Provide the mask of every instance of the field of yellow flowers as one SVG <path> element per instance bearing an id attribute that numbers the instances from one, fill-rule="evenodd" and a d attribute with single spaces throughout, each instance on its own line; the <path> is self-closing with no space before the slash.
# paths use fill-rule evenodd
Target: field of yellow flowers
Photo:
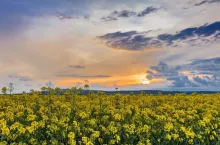
<path id="1" fill-rule="evenodd" d="M 82 95 L 25 95 L 0 96 L 0 145 L 13 144 L 19 145 L 30 144 L 36 145 L 43 144 L 64 145 L 68 144 L 73 145 L 77 144 L 82 145 L 90 145 L 95 144 L 99 145 L 108 144 L 119 144 L 158 145 L 195 144 L 199 145 L 204 144 L 209 145 L 216 144 L 220 144 L 220 94 L 193 94 L 187 97 L 185 94 L 167 95 L 150 95 L 142 94 L 136 95 L 132 94 L 124 95 L 120 94 L 110 95 L 106 95 L 103 93 L 96 93 L 98 94 Z"/>

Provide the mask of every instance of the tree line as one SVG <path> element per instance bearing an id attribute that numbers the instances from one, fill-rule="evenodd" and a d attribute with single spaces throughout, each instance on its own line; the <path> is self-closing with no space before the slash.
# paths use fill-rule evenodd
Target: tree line
<path id="1" fill-rule="evenodd" d="M 80 88 L 75 87 L 64 89 L 62 89 L 58 87 L 55 88 L 43 86 L 41 89 L 41 91 L 36 90 L 32 89 L 30 90 L 28 94 L 52 94 L 50 95 L 59 94 L 80 94 L 83 90 L 84 89 L 80 87 Z M 6 95 L 8 91 L 10 95 L 11 96 L 14 90 L 14 84 L 12 83 L 10 83 L 8 87 L 3 87 L 1 90 L 3 95 L 4 94 Z M 85 84 L 84 87 L 85 90 L 88 90 L 89 89 L 89 85 L 87 84 Z M 22 94 L 27 94 L 27 92 L 23 91 Z"/>

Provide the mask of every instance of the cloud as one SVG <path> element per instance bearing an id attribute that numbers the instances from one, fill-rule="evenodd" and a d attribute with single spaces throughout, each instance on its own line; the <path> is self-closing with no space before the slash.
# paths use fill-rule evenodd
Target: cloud
<path id="1" fill-rule="evenodd" d="M 215 43 L 219 41 L 220 39 L 220 22 L 215 22 L 211 24 L 208 24 L 198 27 L 187 28 L 175 34 L 161 34 L 155 37 L 151 36 L 153 37 L 147 36 L 148 32 L 144 32 L 140 33 L 136 31 L 122 32 L 109 33 L 105 35 L 97 37 L 100 39 L 108 46 L 117 49 L 121 49 L 133 51 L 138 50 L 148 49 L 155 48 L 167 47 L 167 46 L 171 47 L 175 47 L 183 45 L 193 46 L 197 45 L 201 45 L 209 43 Z"/>
<path id="2" fill-rule="evenodd" d="M 68 67 L 73 68 L 84 69 L 85 67 L 86 66 L 78 65 L 71 65 Z"/>
<path id="3" fill-rule="evenodd" d="M 194 81 L 204 85 L 207 86 L 208 84 L 208 83 L 205 78 L 206 77 L 201 78 L 198 76 L 197 76 L 193 77 L 193 79 Z"/>
<path id="4" fill-rule="evenodd" d="M 62 20 L 66 20 L 67 18 L 67 20 L 74 19 L 79 19 L 79 17 L 71 15 L 72 14 L 58 13 L 57 16 L 58 19 Z"/>
<path id="5" fill-rule="evenodd" d="M 115 11 L 113 12 L 109 15 L 105 17 L 102 17 L 101 20 L 107 21 L 111 21 L 118 20 L 116 19 L 121 17 L 122 18 L 127 18 L 133 16 L 137 15 L 136 14 L 136 12 L 131 11 L 127 10 L 123 10 L 121 11 Z"/>
<path id="6" fill-rule="evenodd" d="M 108 21 L 114 21 L 119 19 L 117 18 L 128 18 L 133 16 L 138 17 L 143 17 L 158 10 L 159 9 L 152 6 L 150 6 L 151 7 L 147 7 L 145 10 L 138 12 L 139 13 L 130 10 L 114 11 L 109 15 L 101 18 L 101 20 Z"/>
<path id="7" fill-rule="evenodd" d="M 146 37 L 143 35 L 142 35 L 135 31 L 129 31 L 131 32 L 126 32 L 124 33 L 120 32 L 110 33 L 103 36 L 98 37 L 105 42 L 104 43 L 108 46 L 116 49 L 133 50 L 140 50 L 146 48 L 149 43 L 150 46 L 153 42 L 152 38 L 148 37 Z"/>
<path id="8" fill-rule="evenodd" d="M 32 81 L 32 79 L 30 77 L 26 76 L 22 76 L 14 74 L 11 74 L 7 76 L 11 79 L 13 79 L 21 81 Z"/>
<path id="9" fill-rule="evenodd" d="M 173 66 L 167 64 L 161 61 L 158 65 L 150 67 L 150 70 L 147 70 L 147 79 L 151 80 L 154 79 L 163 78 L 167 80 L 167 81 L 171 81 L 173 85 L 172 87 L 193 87 L 214 86 L 219 86 L 220 84 L 220 58 L 216 57 L 218 58 L 204 59 L 196 60 L 192 60 L 192 62 L 188 64 L 177 65 Z"/>
<path id="10" fill-rule="evenodd" d="M 194 27 L 185 29 L 173 35 L 171 34 L 163 34 L 158 36 L 158 39 L 164 41 L 168 42 L 166 43 L 171 43 L 176 40 L 182 40 L 186 39 L 190 37 L 196 36 L 201 37 L 207 37 L 213 35 L 214 33 L 216 37 L 218 35 L 219 35 L 220 27 L 220 22 L 214 22 L 214 23 L 207 25 L 207 24 L 203 26 L 199 27 Z M 215 34 L 216 32 L 217 34 Z"/>
<path id="11" fill-rule="evenodd" d="M 84 82 L 89 83 L 89 80 L 84 80 Z"/>
<path id="12" fill-rule="evenodd" d="M 71 74 L 62 73 L 55 75 L 58 77 L 66 77 L 79 78 L 107 78 L 112 76 L 106 75 L 83 75 Z"/>
<path id="13" fill-rule="evenodd" d="M 8 75 L 8 77 L 12 79 L 16 79 L 20 76 L 13 74 Z"/>
<path id="14" fill-rule="evenodd" d="M 218 87 L 220 84 L 220 77 L 216 76 L 213 76 L 209 77 L 211 76 L 207 76 L 199 77 L 197 76 L 193 78 L 194 81 L 201 84 L 205 86 L 209 86 L 209 85 Z"/>
<path id="15" fill-rule="evenodd" d="M 208 59 L 203 59 L 191 60 L 193 61 L 189 64 L 186 64 L 181 66 L 180 65 L 178 69 L 181 71 L 187 70 L 190 71 L 199 71 L 200 74 L 207 75 L 220 76 L 220 58 L 218 57 L 214 58 Z"/>
<path id="16" fill-rule="evenodd" d="M 19 81 L 32 81 L 32 79 L 26 76 L 21 76 L 20 78 L 19 76 Z"/>
<path id="17" fill-rule="evenodd" d="M 55 84 L 50 81 L 48 82 L 47 82 L 44 84 L 48 87 L 54 88 L 55 86 Z"/>
<path id="18" fill-rule="evenodd" d="M 146 8 L 146 9 L 139 13 L 138 14 L 137 16 L 139 17 L 143 17 L 149 14 L 158 10 L 159 9 L 152 6 L 149 7 Z"/>
<path id="19" fill-rule="evenodd" d="M 121 17 L 130 17 L 136 15 L 136 12 L 131 11 L 127 10 L 122 10 L 124 11 L 118 12 L 118 15 L 116 16 Z"/>
<path id="20" fill-rule="evenodd" d="M 208 2 L 205 0 L 204 1 L 194 4 L 195 6 L 199 6 L 204 4 Z"/>
<path id="21" fill-rule="evenodd" d="M 220 2 L 220 0 L 204 0 L 198 3 L 195 3 L 194 6 L 199 6 L 209 3 L 216 3 Z"/>
<path id="22" fill-rule="evenodd" d="M 122 77 L 115 78 L 115 76 L 126 76 L 134 74 L 143 73 L 146 67 L 157 62 L 162 56 L 166 56 L 170 54 L 175 55 L 176 53 L 185 54 L 181 59 L 186 60 L 202 56 L 211 57 L 215 57 L 219 54 L 218 44 L 215 48 L 208 45 L 206 51 L 203 51 L 206 46 L 193 49 L 194 44 L 198 46 L 218 40 L 219 35 L 201 36 L 193 36 L 189 38 L 173 40 L 170 44 L 165 40 L 159 40 L 157 36 L 163 34 L 175 35 L 173 32 L 187 28 L 198 27 L 203 24 L 218 21 L 219 19 L 218 15 L 213 15 L 218 9 L 217 3 L 207 5 L 204 12 L 200 12 L 203 7 L 193 7 L 193 9 L 183 9 L 186 3 L 194 4 L 201 1 L 165 1 L 163 0 L 147 2 L 142 0 L 138 2 L 134 0 L 105 1 L 95 0 L 67 0 L 63 1 L 57 0 L 32 1 L 28 0 L 21 0 L 17 1 L 11 0 L 2 0 L 0 6 L 0 17 L 4 18 L 4 21 L 0 21 L 0 36 L 1 52 L 0 56 L 1 76 L 1 84 L 7 83 L 10 79 L 6 75 L 15 72 L 24 72 L 34 80 L 30 84 L 44 83 L 45 81 L 49 80 L 63 86 L 71 85 L 70 80 L 75 80 L 72 82 L 82 82 L 86 79 L 93 83 L 96 81 L 105 84 L 111 84 L 116 80 L 120 80 Z M 114 48 L 126 50 L 137 50 L 150 49 L 153 47 L 162 48 L 168 48 L 157 51 L 139 51 L 134 53 L 109 49 L 92 38 L 117 31 L 121 31 L 121 36 L 113 41 L 109 39 L 109 46 L 114 43 Z M 55 77 L 58 72 L 65 72 L 68 74 L 78 74 L 87 76 L 101 74 L 112 76 L 111 78 L 102 79 L 78 78 L 59 78 Z M 99 20 L 104 16 L 109 16 L 115 9 L 118 14 L 114 18 L 119 20 L 106 23 Z M 151 6 L 155 8 L 164 7 L 159 10 L 148 14 L 143 17 L 136 16 Z M 86 69 L 71 69 L 65 64 L 82 65 L 86 64 Z M 128 77 L 125 77 L 122 82 L 131 84 Z M 145 33 L 150 30 L 161 30 L 157 33 Z M 135 31 L 128 39 L 126 34 L 131 31 Z M 173 47 L 176 46 L 184 47 L 179 49 L 178 48 L 170 49 L 168 47 Z M 82 18 L 87 15 L 91 16 L 89 20 Z M 179 58 L 174 58 L 174 63 L 178 63 Z M 28 82 L 21 82 L 15 80 L 21 84 Z M 192 76 L 187 78 L 192 81 Z M 6 37 L 9 33 L 11 37 Z M 33 84 L 33 87 L 39 87 Z M 134 11 L 136 15 L 132 15 Z M 190 52 L 188 48 L 192 48 Z M 108 82 L 105 80 L 112 80 Z M 60 16 L 57 12 L 61 13 Z"/>
<path id="23" fill-rule="evenodd" d="M 47 16 L 56 16 L 58 11 L 61 14 L 57 16 L 59 19 L 74 19 L 78 17 L 82 18 L 87 15 L 94 4 L 90 2 L 85 0 L 81 1 L 79 0 L 70 1 L 68 0 L 64 1 L 56 0 L 51 1 L 51 0 L 38 1 L 20 0 L 18 1 L 9 0 L 5 1 L 1 1 L 0 8 L 0 16 L 1 18 L 5 18 L 4 21 L 0 21 L 0 27 L 1 33 L 7 34 L 15 34 L 18 32 L 16 31 L 22 32 L 28 27 L 31 25 L 34 18 L 42 17 Z M 76 14 L 73 17 L 72 13 Z M 81 11 L 82 8 L 85 11 Z"/>
<path id="24" fill-rule="evenodd" d="M 176 67 L 174 67 L 170 66 L 163 62 L 161 62 L 156 66 L 151 66 L 150 69 L 152 70 L 156 70 L 154 71 L 160 72 L 155 76 L 158 77 L 164 77 L 162 76 L 167 77 L 179 76 L 179 72 L 178 74 Z M 153 72 L 149 73 L 152 74 L 152 73 Z"/>
<path id="25" fill-rule="evenodd" d="M 190 80 L 189 80 L 188 76 L 184 75 L 180 75 L 178 76 L 173 78 L 171 77 L 166 80 L 170 80 L 174 82 L 172 82 L 173 86 L 171 87 L 199 87 L 197 84 Z"/>
<path id="26" fill-rule="evenodd" d="M 65 20 L 80 19 L 88 19 L 91 18 L 87 15 L 83 16 L 85 15 L 79 16 L 78 16 L 72 12 L 57 12 L 57 13 L 56 17 L 60 20 Z"/>
<path id="27" fill-rule="evenodd" d="M 172 81 L 173 86 L 171 87 L 196 87 L 198 86 L 187 78 L 189 77 L 182 74 L 177 71 L 178 70 L 178 66 L 170 66 L 163 62 L 161 62 L 156 66 L 151 66 L 149 71 L 148 69 L 146 78 L 150 80 L 157 78 L 165 78 L 169 81 Z M 153 73 L 151 70 L 156 71 L 156 73 Z"/>

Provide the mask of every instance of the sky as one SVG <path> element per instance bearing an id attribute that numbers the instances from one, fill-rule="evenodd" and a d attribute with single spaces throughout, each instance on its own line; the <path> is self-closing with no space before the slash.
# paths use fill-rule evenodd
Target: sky
<path id="1" fill-rule="evenodd" d="M 31 89 L 39 90 L 42 86 L 67 88 L 75 86 L 80 88 L 89 83 L 90 89 L 99 90 L 115 90 L 116 86 L 120 90 L 155 90 L 206 91 L 220 91 L 220 16 L 218 12 L 220 8 L 220 0 L 126 0 L 12 0 L 0 0 L 0 87 L 8 86 L 8 84 L 12 82 L 15 88 L 15 92 L 28 91 Z"/>

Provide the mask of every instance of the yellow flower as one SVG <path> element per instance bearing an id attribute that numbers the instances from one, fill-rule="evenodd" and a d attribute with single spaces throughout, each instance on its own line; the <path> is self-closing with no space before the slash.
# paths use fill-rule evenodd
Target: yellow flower
<path id="1" fill-rule="evenodd" d="M 88 142 L 88 138 L 84 136 L 82 138 L 83 143 L 86 144 Z"/>
<path id="2" fill-rule="evenodd" d="M 35 129 L 34 128 L 33 126 L 27 126 L 26 129 L 27 129 L 29 133 L 33 133 Z"/>
<path id="3" fill-rule="evenodd" d="M 167 123 L 164 127 L 165 131 L 170 132 L 173 128 L 173 124 L 171 122 Z"/>
<path id="4" fill-rule="evenodd" d="M 33 121 L 38 117 L 35 115 L 28 115 L 27 117 L 27 121 Z"/>
<path id="5" fill-rule="evenodd" d="M 115 113 L 114 118 L 116 121 L 120 121 L 122 117 L 121 116 L 120 114 L 116 114 Z"/>
<path id="6" fill-rule="evenodd" d="M 203 118 L 203 120 L 206 124 L 210 123 L 210 119 L 208 117 L 204 117 L 206 118 Z"/>
<path id="7" fill-rule="evenodd" d="M 172 134 L 173 139 L 176 140 L 180 137 L 179 136 L 178 134 Z"/>
<path id="8" fill-rule="evenodd" d="M 94 140 L 100 136 L 100 132 L 98 131 L 94 131 L 91 136 L 91 139 Z"/>
<path id="9" fill-rule="evenodd" d="M 151 145 L 151 143 L 149 139 L 146 140 L 146 145 Z"/>
<path id="10" fill-rule="evenodd" d="M 212 135 L 210 135 L 210 140 L 215 140 L 215 137 Z"/>
<path id="11" fill-rule="evenodd" d="M 119 143 L 120 139 L 121 140 L 119 135 L 115 135 L 116 142 Z"/>
<path id="12" fill-rule="evenodd" d="M 205 127 L 206 125 L 205 121 L 200 120 L 199 123 L 200 126 Z"/>
<path id="13" fill-rule="evenodd" d="M 3 142 L 0 142 L 0 145 L 7 145 L 9 144 L 5 141 L 1 141 Z"/>
<path id="14" fill-rule="evenodd" d="M 166 137 L 168 140 L 171 140 L 171 135 L 169 134 L 167 134 Z"/>
<path id="15" fill-rule="evenodd" d="M 19 127 L 18 130 L 20 134 L 24 134 L 26 131 L 27 130 L 23 127 Z"/>
<path id="16" fill-rule="evenodd" d="M 193 139 L 191 139 L 189 140 L 188 141 L 189 144 L 193 144 Z"/>
<path id="17" fill-rule="evenodd" d="M 8 127 L 4 127 L 2 128 L 1 129 L 2 133 L 0 134 L 8 136 L 10 133 L 10 131 Z"/>
<path id="18" fill-rule="evenodd" d="M 72 132 L 69 132 L 68 136 L 69 140 L 69 144 L 72 145 L 76 145 L 75 136 L 76 135 Z"/>
<path id="19" fill-rule="evenodd" d="M 80 118 L 84 119 L 88 117 L 88 113 L 87 115 L 84 111 L 82 112 L 80 112 L 79 115 Z"/>

